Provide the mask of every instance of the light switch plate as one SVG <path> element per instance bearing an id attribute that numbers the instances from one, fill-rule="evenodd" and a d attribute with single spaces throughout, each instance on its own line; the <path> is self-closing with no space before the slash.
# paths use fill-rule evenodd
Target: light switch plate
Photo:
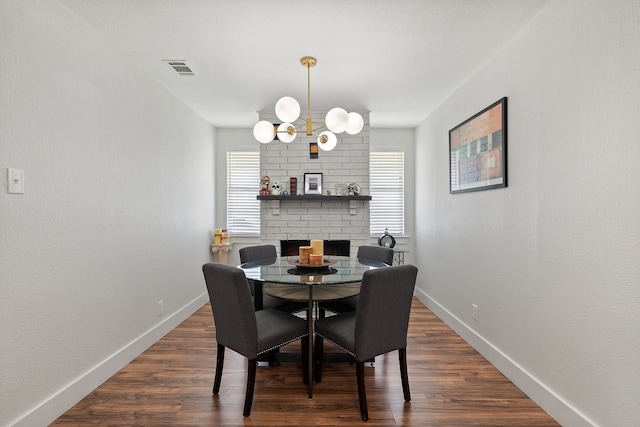
<path id="1" fill-rule="evenodd" d="M 8 193 L 13 194 L 24 194 L 24 170 L 13 169 L 7 168 L 7 175 Z"/>

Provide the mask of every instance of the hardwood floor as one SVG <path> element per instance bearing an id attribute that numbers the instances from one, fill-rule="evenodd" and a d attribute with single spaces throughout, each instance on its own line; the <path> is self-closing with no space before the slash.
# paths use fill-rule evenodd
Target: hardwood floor
<path id="1" fill-rule="evenodd" d="M 370 418 L 366 423 L 360 420 L 354 363 L 325 363 L 322 382 L 314 384 L 313 400 L 309 400 L 303 383 L 300 363 L 283 363 L 276 367 L 258 366 L 252 414 L 246 418 L 242 416 L 246 376 L 246 359 L 231 350 L 227 350 L 220 394 L 212 397 L 216 344 L 211 308 L 208 303 L 54 422 L 54 426 L 87 425 L 138 426 L 336 426 L 355 425 L 386 426 L 405 425 L 438 426 L 482 425 L 487 426 L 538 426 L 558 424 L 419 301 L 414 297 L 410 325 L 407 352 L 412 402 L 404 403 L 396 352 L 377 357 L 375 367 L 366 367 L 366 384 Z M 300 343 L 293 343 L 281 351 L 297 351 Z M 327 342 L 325 351 L 332 351 Z"/>

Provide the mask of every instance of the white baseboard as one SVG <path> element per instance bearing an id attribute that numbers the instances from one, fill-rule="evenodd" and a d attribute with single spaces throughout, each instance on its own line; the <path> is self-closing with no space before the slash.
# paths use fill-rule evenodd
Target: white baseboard
<path id="1" fill-rule="evenodd" d="M 468 343 L 537 404 L 563 426 L 588 427 L 596 425 L 584 415 L 564 401 L 563 399 L 534 377 L 492 344 L 479 335 L 453 314 L 447 310 L 421 290 L 416 287 L 415 296 Z"/>
<path id="2" fill-rule="evenodd" d="M 9 425 L 19 427 L 43 426 L 48 425 L 77 403 L 165 335 L 202 307 L 208 300 L 208 296 L 205 292 L 157 325 L 143 334 L 78 378 L 30 410 L 24 415 Z"/>

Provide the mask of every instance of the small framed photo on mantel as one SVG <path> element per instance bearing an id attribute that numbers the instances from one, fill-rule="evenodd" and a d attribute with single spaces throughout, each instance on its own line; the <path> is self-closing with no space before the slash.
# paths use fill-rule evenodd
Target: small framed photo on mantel
<path id="1" fill-rule="evenodd" d="M 507 98 L 504 97 L 458 125 L 449 131 L 449 143 L 450 194 L 507 187 Z"/>
<path id="2" fill-rule="evenodd" d="M 322 194 L 322 180 L 323 176 L 322 173 L 304 173 L 304 195 L 311 194 Z"/>

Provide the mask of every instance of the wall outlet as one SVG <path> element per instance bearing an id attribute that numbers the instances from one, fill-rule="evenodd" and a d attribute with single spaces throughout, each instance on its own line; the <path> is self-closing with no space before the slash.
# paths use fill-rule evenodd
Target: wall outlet
<path id="1" fill-rule="evenodd" d="M 158 316 L 159 316 L 163 315 L 164 311 L 164 304 L 163 300 L 159 300 L 161 301 L 158 301 Z"/>
<path id="2" fill-rule="evenodd" d="M 478 305 L 474 304 L 472 304 L 472 316 L 475 321 L 479 321 L 479 309 Z"/>

